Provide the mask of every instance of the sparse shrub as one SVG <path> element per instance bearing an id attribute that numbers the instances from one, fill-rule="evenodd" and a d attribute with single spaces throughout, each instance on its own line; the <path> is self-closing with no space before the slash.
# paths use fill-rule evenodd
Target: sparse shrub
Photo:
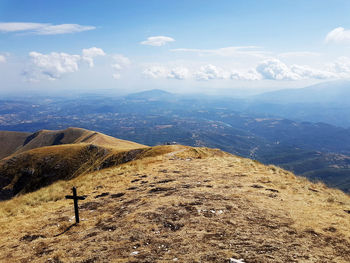
<path id="1" fill-rule="evenodd" d="M 254 159 L 255 160 L 251 160 L 256 164 L 261 165 L 263 164 L 259 161 Z"/>
<path id="2" fill-rule="evenodd" d="M 333 197 L 328 197 L 327 200 L 327 202 L 332 203 L 336 202 L 335 201 L 335 198 Z"/>

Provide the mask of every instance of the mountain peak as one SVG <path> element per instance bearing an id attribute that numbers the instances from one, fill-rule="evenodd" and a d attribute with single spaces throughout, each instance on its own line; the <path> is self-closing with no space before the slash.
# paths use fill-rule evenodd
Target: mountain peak
<path id="1" fill-rule="evenodd" d="M 126 96 L 126 98 L 131 99 L 155 99 L 168 98 L 174 95 L 175 94 L 159 89 L 151 89 L 153 90 L 148 90 L 130 94 Z"/>
<path id="2" fill-rule="evenodd" d="M 144 147 L 144 145 L 119 139 L 96 132 L 80 128 L 70 127 L 63 130 L 42 130 L 32 133 L 0 131 L 0 159 L 1 159 L 14 154 L 18 154 L 26 151 L 42 147 L 65 144 L 89 143 L 93 143 L 101 146 L 106 145 L 114 147 L 127 148 L 133 148 Z"/>
<path id="3" fill-rule="evenodd" d="M 255 161 L 228 154 L 218 150 L 172 145 L 129 151 L 117 156 L 113 160 L 125 160 L 105 169 L 93 170 L 82 174 L 71 180 L 61 181 L 36 191 L 1 203 L 0 210 L 0 241 L 3 248 L 0 252 L 0 261 L 19 262 L 25 260 L 49 262 L 161 262 L 168 261 L 191 262 L 286 262 L 294 261 L 311 262 L 350 262 L 350 197 L 337 190 L 327 188 L 322 183 L 314 184 L 275 166 L 266 166 Z M 72 203 L 63 197 L 70 193 L 72 185 L 77 186 L 78 194 L 87 196 L 79 205 L 81 224 L 74 224 Z M 26 170 L 29 175 L 33 170 Z"/>

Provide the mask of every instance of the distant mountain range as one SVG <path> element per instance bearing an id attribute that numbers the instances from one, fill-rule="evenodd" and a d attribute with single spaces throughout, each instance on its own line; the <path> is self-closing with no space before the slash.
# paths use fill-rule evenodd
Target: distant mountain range
<path id="1" fill-rule="evenodd" d="M 342 127 L 350 127 L 350 99 L 350 81 L 336 81 L 332 82 L 327 82 L 300 89 L 288 89 L 265 93 L 249 98 L 244 106 L 239 110 L 243 110 L 272 115 L 300 121 L 323 122 Z"/>
<path id="2" fill-rule="evenodd" d="M 30 132 L 43 129 L 60 130 L 73 126 L 101 132 L 121 139 L 134 141 L 149 146 L 176 142 L 185 145 L 218 148 L 234 154 L 255 159 L 266 164 L 275 164 L 311 179 L 324 181 L 330 186 L 337 187 L 345 191 L 350 191 L 350 131 L 346 124 L 350 119 L 345 97 L 347 96 L 349 82 L 333 82 L 296 90 L 289 90 L 263 94 L 246 99 L 237 99 L 226 97 L 216 97 L 201 95 L 185 95 L 175 94 L 160 90 L 151 90 L 120 97 L 89 94 L 66 98 L 60 97 L 21 99 L 1 100 L 0 105 L 0 130 Z M 12 134 L 13 138 L 17 138 L 20 145 L 30 134 Z M 19 146 L 12 143 L 2 149 L 4 155 Z M 333 119 L 344 124 L 336 126 L 326 119 Z M 61 142 L 59 138 L 53 137 L 49 140 Z M 316 122 L 309 121 L 317 118 L 322 119 Z M 311 102 L 314 93 L 316 103 Z M 296 101 L 300 97 L 300 104 Z"/>
<path id="3" fill-rule="evenodd" d="M 301 103 L 324 104 L 329 104 L 333 103 L 339 105 L 343 105 L 350 106 L 350 101 L 347 99 L 350 95 L 350 81 L 340 80 L 342 81 L 325 82 L 307 87 L 303 88 L 293 89 L 286 89 L 270 92 L 269 92 L 254 96 L 253 98 L 257 100 L 281 104 Z"/>

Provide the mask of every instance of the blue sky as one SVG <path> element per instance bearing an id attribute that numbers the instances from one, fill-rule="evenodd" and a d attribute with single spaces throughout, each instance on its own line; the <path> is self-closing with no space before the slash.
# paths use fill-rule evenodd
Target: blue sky
<path id="1" fill-rule="evenodd" d="M 153 88 L 160 88 L 176 92 L 204 92 L 240 89 L 247 90 L 262 90 L 282 88 L 300 87 L 319 82 L 350 77 L 350 1 L 295 0 L 217 1 L 196 0 L 158 1 L 137 0 L 119 1 L 62 1 L 0 0 L 0 83 L 1 91 L 36 90 L 91 90 L 114 89 L 124 93 Z"/>

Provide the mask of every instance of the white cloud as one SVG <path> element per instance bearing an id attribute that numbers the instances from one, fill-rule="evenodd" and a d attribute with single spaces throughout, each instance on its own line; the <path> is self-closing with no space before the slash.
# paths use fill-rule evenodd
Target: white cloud
<path id="1" fill-rule="evenodd" d="M 195 74 L 195 78 L 198 80 L 206 80 L 221 79 L 225 79 L 229 78 L 230 74 L 227 72 L 226 72 L 220 68 L 211 64 L 207 64 L 209 65 L 202 66 Z"/>
<path id="2" fill-rule="evenodd" d="M 151 66 L 143 70 L 143 75 L 149 78 L 157 79 L 160 78 L 164 78 L 168 75 L 168 71 L 166 67 L 162 66 Z"/>
<path id="3" fill-rule="evenodd" d="M 324 70 L 315 69 L 305 65 L 294 65 L 288 66 L 284 63 L 277 59 L 270 59 L 262 62 L 257 65 L 256 70 L 261 75 L 263 79 L 278 80 L 290 80 L 313 79 L 321 79 L 334 78 L 338 76 L 332 72 Z"/>
<path id="4" fill-rule="evenodd" d="M 49 25 L 50 24 L 34 23 L 26 23 L 16 22 L 13 22 L 9 23 L 0 23 L 0 32 L 13 32 L 24 31 L 28 31 L 37 30 Z"/>
<path id="5" fill-rule="evenodd" d="M 131 64 L 131 63 L 130 59 L 125 56 L 121 54 L 116 54 L 112 56 L 115 62 L 120 64 L 124 66 L 127 66 Z"/>
<path id="6" fill-rule="evenodd" d="M 258 73 L 257 73 L 255 69 L 252 69 L 247 72 L 241 73 L 243 72 L 234 71 L 231 73 L 230 78 L 234 80 L 261 80 L 262 76 Z"/>
<path id="7" fill-rule="evenodd" d="M 10 22 L 6 23 L 0 23 L 0 32 L 8 33 L 9 32 L 25 32 L 38 35 L 50 35 L 65 34 L 81 32 L 95 29 L 97 27 L 91 26 L 85 26 L 77 24 L 64 24 L 54 25 L 47 23 L 36 23 L 16 22 Z"/>
<path id="8" fill-rule="evenodd" d="M 99 48 L 93 47 L 91 48 L 82 50 L 82 55 L 53 52 L 48 54 L 44 54 L 34 51 L 29 53 L 30 62 L 27 67 L 23 73 L 28 80 L 33 81 L 38 81 L 42 79 L 46 79 L 55 80 L 61 78 L 63 74 L 75 72 L 79 70 L 79 65 L 83 62 L 87 62 L 91 68 L 94 64 L 93 58 L 97 56 L 102 56 L 106 55 L 104 51 Z"/>
<path id="9" fill-rule="evenodd" d="M 275 58 L 262 61 L 255 66 L 245 71 L 234 69 L 227 67 L 222 67 L 211 64 L 203 65 L 199 67 L 190 69 L 186 67 L 180 66 L 172 67 L 168 65 L 153 65 L 148 67 L 143 70 L 143 75 L 149 78 L 156 79 L 164 78 L 181 80 L 192 79 L 199 81 L 220 80 L 229 80 L 252 81 L 267 80 L 290 81 L 313 79 L 325 79 L 345 77 L 346 73 L 350 78 L 350 58 L 339 60 L 332 64 L 332 69 L 318 69 L 305 65 L 288 65 Z M 339 72 L 343 72 L 340 75 Z"/>
<path id="10" fill-rule="evenodd" d="M 214 55 L 221 56 L 225 57 L 242 55 L 247 56 L 260 57 L 265 57 L 270 53 L 265 51 L 259 50 L 259 47 L 255 46 L 230 46 L 232 47 L 228 47 L 216 49 L 191 49 L 187 48 L 171 49 L 172 52 L 180 52 L 195 53 L 199 55 Z"/>
<path id="11" fill-rule="evenodd" d="M 297 74 L 290 70 L 290 68 L 285 64 L 279 60 L 277 59 L 269 59 L 262 62 L 257 65 L 256 70 L 259 74 L 261 74 L 264 79 L 279 80 L 297 80 L 302 78 Z"/>
<path id="12" fill-rule="evenodd" d="M 337 74 L 341 77 L 349 77 L 350 75 L 350 58 L 346 57 L 339 57 L 335 62 L 331 63 L 329 67 L 331 71 Z"/>
<path id="13" fill-rule="evenodd" d="M 188 69 L 184 67 L 176 67 L 172 69 L 171 69 L 167 76 L 168 78 L 172 79 L 176 79 L 181 80 L 186 79 L 189 77 L 189 73 L 190 74 Z"/>
<path id="14" fill-rule="evenodd" d="M 112 67 L 114 71 L 113 76 L 114 79 L 120 79 L 121 77 L 121 72 L 124 68 L 128 67 L 131 63 L 129 58 L 128 58 L 123 55 L 119 54 L 112 55 L 114 62 L 111 66 Z"/>
<path id="15" fill-rule="evenodd" d="M 101 48 L 94 47 L 87 49 L 83 49 L 82 52 L 82 59 L 86 61 L 89 65 L 91 67 L 95 66 L 94 65 L 94 63 L 93 58 L 97 56 L 104 56 L 106 55 L 104 51 Z"/>
<path id="16" fill-rule="evenodd" d="M 178 66 L 172 67 L 160 65 L 153 65 L 144 69 L 142 73 L 145 77 L 155 79 L 165 78 L 172 79 L 182 80 L 186 79 L 190 77 L 190 72 L 188 68 L 182 66 Z"/>
<path id="17" fill-rule="evenodd" d="M 121 74 L 120 73 L 122 69 L 121 65 L 117 64 L 112 64 L 111 67 L 113 68 L 114 72 L 112 76 L 115 79 L 119 79 L 121 78 Z"/>
<path id="18" fill-rule="evenodd" d="M 315 69 L 305 65 L 301 66 L 302 65 L 292 65 L 290 68 L 292 72 L 293 72 L 298 75 L 300 79 L 308 79 L 312 78 L 317 79 L 325 79 L 337 77 L 334 73 L 327 71 Z"/>
<path id="19" fill-rule="evenodd" d="M 152 37 L 148 37 L 147 40 L 141 42 L 142 45 L 161 46 L 162 46 L 170 42 L 174 42 L 175 40 L 173 38 L 165 36 L 154 36 Z"/>
<path id="20" fill-rule="evenodd" d="M 327 34 L 326 39 L 325 38 L 326 43 L 332 42 L 339 43 L 350 43 L 350 30 L 346 30 L 342 27 L 339 27 L 334 29 Z"/>
<path id="21" fill-rule="evenodd" d="M 84 26 L 76 24 L 62 24 L 60 25 L 50 25 L 41 29 L 36 31 L 36 34 L 41 35 L 50 35 L 63 34 L 76 33 L 91 30 L 95 29 L 97 27 L 91 26 Z"/>
<path id="22" fill-rule="evenodd" d="M 0 55 L 0 63 L 5 63 L 6 61 L 6 57 L 4 55 Z"/>
<path id="23" fill-rule="evenodd" d="M 42 54 L 38 52 L 30 52 L 29 55 L 31 59 L 33 65 L 32 70 L 30 73 L 31 77 L 39 77 L 39 75 L 45 76 L 49 79 L 54 80 L 59 78 L 63 75 L 61 74 L 76 72 L 79 68 L 78 64 L 81 58 L 79 55 L 72 55 L 64 53 L 59 53 L 53 52 L 49 54 Z"/>

